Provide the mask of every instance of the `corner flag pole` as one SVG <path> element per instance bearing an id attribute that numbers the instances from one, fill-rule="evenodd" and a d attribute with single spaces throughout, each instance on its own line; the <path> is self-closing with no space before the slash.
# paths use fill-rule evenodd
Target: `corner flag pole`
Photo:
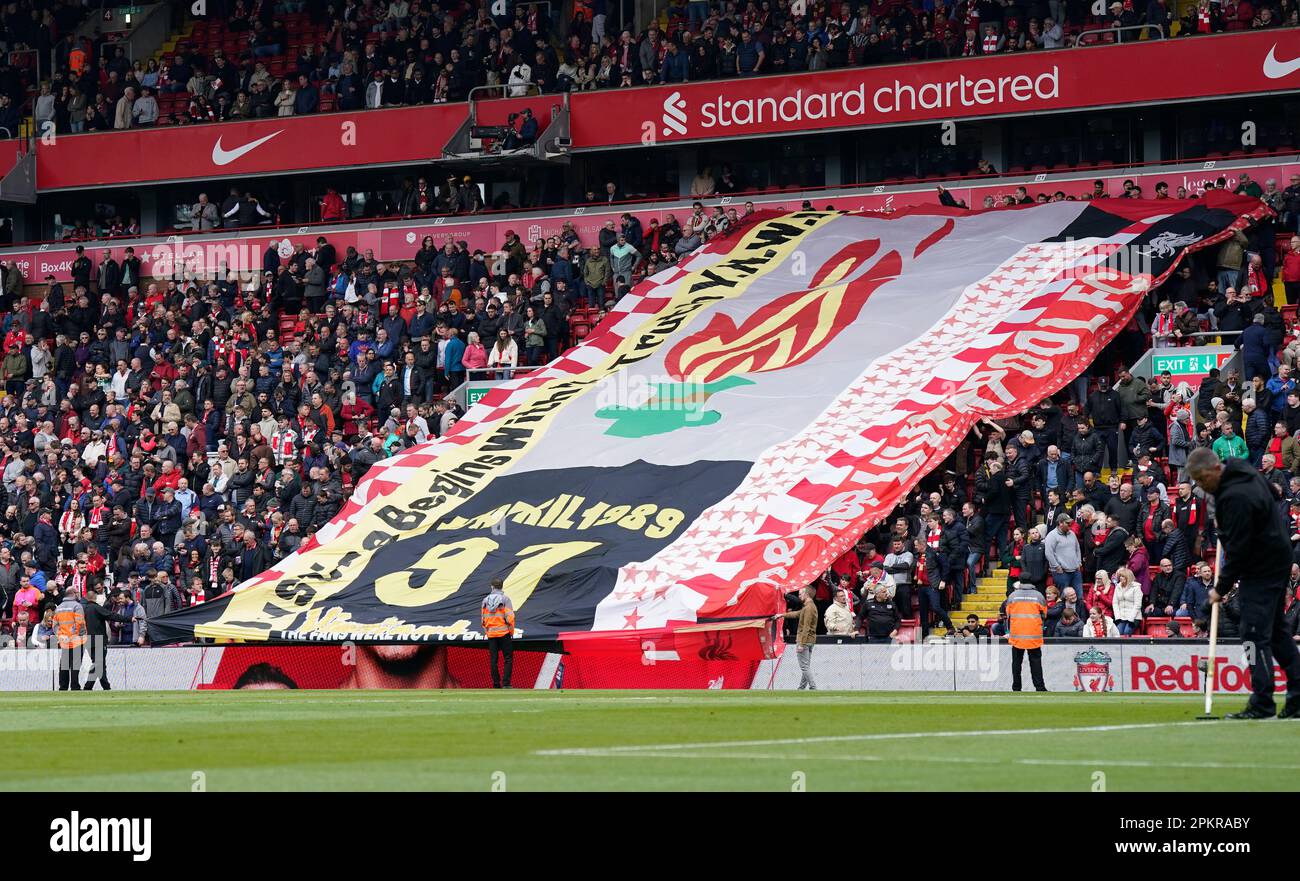
<path id="1" fill-rule="evenodd" d="M 1212 720 L 1220 718 L 1212 714 L 1216 665 L 1218 627 L 1220 608 L 1220 603 L 1218 599 L 1212 604 L 1211 613 L 1209 647 L 1209 654 L 1205 664 L 1206 677 L 1205 682 L 1205 710 L 1203 715 L 1196 717 L 1201 720 Z M 1214 590 L 1217 596 L 1220 580 L 1220 573 L 1223 562 L 1223 550 L 1221 541 L 1217 541 L 1216 548 Z"/>

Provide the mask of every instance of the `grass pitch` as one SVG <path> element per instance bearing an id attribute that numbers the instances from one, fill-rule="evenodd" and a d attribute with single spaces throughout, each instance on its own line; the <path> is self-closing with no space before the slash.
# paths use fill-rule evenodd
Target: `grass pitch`
<path id="1" fill-rule="evenodd" d="M 12 790 L 188 791 L 199 781 L 209 790 L 728 790 L 1094 790 L 1300 790 L 1299 722 L 1196 722 L 1200 698 L 1080 694 L 1019 695 L 745 692 L 552 692 L 523 690 L 500 692 L 212 691 L 0 694 L 0 726 L 7 752 L 0 788 Z M 72 748 L 78 740 L 107 747 L 93 769 Z"/>

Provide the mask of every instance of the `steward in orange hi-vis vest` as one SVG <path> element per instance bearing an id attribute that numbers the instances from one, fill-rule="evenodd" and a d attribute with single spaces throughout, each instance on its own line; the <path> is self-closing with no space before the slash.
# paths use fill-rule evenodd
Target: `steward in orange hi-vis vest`
<path id="1" fill-rule="evenodd" d="M 87 627 L 83 608 L 79 598 L 70 592 L 56 608 L 54 616 L 55 633 L 59 650 L 59 691 L 76 690 L 80 689 L 80 669 L 82 661 L 83 649 L 87 636 Z"/>
<path id="2" fill-rule="evenodd" d="M 1046 691 L 1042 670 L 1043 626 L 1047 610 L 1045 597 L 1031 584 L 1017 583 L 1014 590 L 1006 599 L 1004 606 L 1009 624 L 1008 640 L 1012 648 L 1012 690 L 1017 692 L 1022 690 L 1021 674 L 1025 653 L 1029 655 L 1032 682 L 1037 691 Z"/>
<path id="3" fill-rule="evenodd" d="M 86 643 L 87 631 L 83 608 L 78 598 L 70 594 L 56 609 L 54 618 L 58 647 L 62 649 L 72 649 L 81 647 Z"/>
<path id="4" fill-rule="evenodd" d="M 510 688 L 512 668 L 513 637 L 515 625 L 515 616 L 511 601 L 505 593 L 501 579 L 493 579 L 489 593 L 482 603 L 482 628 L 488 640 L 491 678 L 494 688 Z M 504 671 L 498 672 L 498 654 L 504 654 Z"/>
<path id="5" fill-rule="evenodd" d="M 512 636 L 514 629 L 514 612 L 508 597 L 494 590 L 484 601 L 482 607 L 482 624 L 486 636 L 490 638 Z"/>
<path id="6" fill-rule="evenodd" d="M 1042 648 L 1043 640 L 1043 624 L 1046 612 L 1046 601 L 1044 596 L 1031 586 L 1025 587 L 1018 586 L 1007 598 L 1006 607 L 1009 623 L 1008 640 L 1012 646 L 1024 649 Z"/>

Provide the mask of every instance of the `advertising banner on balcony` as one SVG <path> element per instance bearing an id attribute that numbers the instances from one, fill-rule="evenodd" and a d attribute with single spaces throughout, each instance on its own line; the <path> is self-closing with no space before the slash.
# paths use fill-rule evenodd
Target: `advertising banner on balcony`
<path id="1" fill-rule="evenodd" d="M 590 149 L 828 130 L 1077 109 L 1124 104 L 1290 91 L 1300 88 L 1300 42 L 1293 31 L 1286 29 L 1190 39 L 1163 40 L 882 66 L 857 66 L 802 74 L 746 77 L 644 88 L 577 92 L 572 97 L 571 136 L 576 149 Z M 1171 71 L 1195 72 L 1171 77 Z"/>

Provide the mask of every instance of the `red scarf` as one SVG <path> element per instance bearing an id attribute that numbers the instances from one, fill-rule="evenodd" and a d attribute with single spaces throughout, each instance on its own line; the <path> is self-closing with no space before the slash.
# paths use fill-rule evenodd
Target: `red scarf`
<path id="1" fill-rule="evenodd" d="M 1093 633 L 1096 638 L 1105 638 L 1106 632 L 1105 619 L 1101 618 L 1093 622 Z"/>
<path id="2" fill-rule="evenodd" d="M 84 520 L 81 516 L 80 512 L 74 512 L 70 510 L 61 514 L 59 528 L 60 534 L 67 536 L 71 535 L 75 536 L 85 524 Z"/>

